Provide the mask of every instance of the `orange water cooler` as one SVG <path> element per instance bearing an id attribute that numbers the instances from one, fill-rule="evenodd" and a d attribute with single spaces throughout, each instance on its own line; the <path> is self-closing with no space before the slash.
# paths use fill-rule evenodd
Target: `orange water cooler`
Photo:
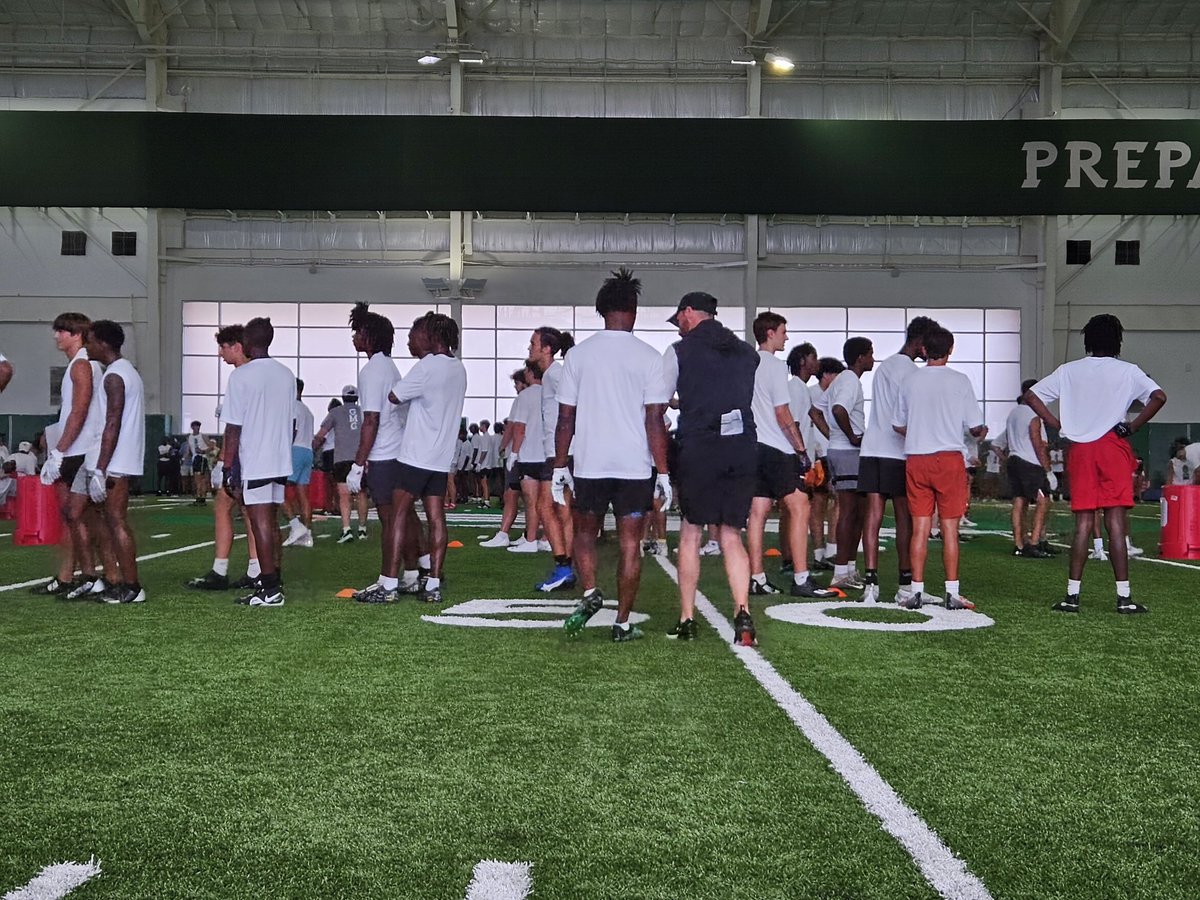
<path id="1" fill-rule="evenodd" d="M 1164 485 L 1161 503 L 1161 523 L 1160 556 L 1169 559 L 1191 560 L 1200 559 L 1200 485 Z"/>
<path id="2" fill-rule="evenodd" d="M 19 476 L 18 481 L 16 526 L 13 537 L 14 544 L 19 546 L 52 545 L 60 541 L 63 527 L 54 488 L 42 484 L 38 476 Z"/>

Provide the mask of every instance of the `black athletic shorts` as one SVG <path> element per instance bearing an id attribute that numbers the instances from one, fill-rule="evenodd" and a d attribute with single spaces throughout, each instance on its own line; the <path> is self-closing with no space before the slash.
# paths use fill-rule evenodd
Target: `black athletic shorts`
<path id="1" fill-rule="evenodd" d="M 548 468 L 545 462 L 528 463 L 524 462 L 518 462 L 515 467 L 518 474 L 518 479 L 531 479 L 537 481 L 550 481 L 552 476 L 553 465 Z"/>
<path id="2" fill-rule="evenodd" d="M 518 470 L 518 467 L 515 463 L 512 467 L 506 470 L 505 481 L 506 489 L 511 490 L 520 491 L 520 486 L 521 476 Z"/>
<path id="3" fill-rule="evenodd" d="M 618 479 L 614 478 L 590 479 L 576 477 L 575 481 L 574 508 L 577 512 L 604 516 L 611 505 L 615 517 L 641 516 L 652 509 L 655 484 L 654 478 L 640 479 Z"/>
<path id="4" fill-rule="evenodd" d="M 60 479 L 70 488 L 74 483 L 76 476 L 84 461 L 85 457 L 83 454 L 75 456 L 67 456 L 63 457 L 60 467 Z"/>
<path id="5" fill-rule="evenodd" d="M 321 452 L 320 457 L 320 465 L 319 467 L 322 471 L 331 472 L 335 464 L 334 460 L 335 450 L 326 450 Z"/>
<path id="6" fill-rule="evenodd" d="M 333 463 L 332 470 L 333 479 L 336 484 L 342 484 L 346 483 L 347 477 L 353 465 L 353 459 L 346 461 Z"/>
<path id="7" fill-rule="evenodd" d="M 1016 456 L 1010 456 L 1007 461 L 1007 472 L 1010 489 L 1014 499 L 1020 497 L 1031 503 L 1037 503 L 1039 493 L 1049 495 L 1048 485 L 1045 470 L 1039 465 L 1034 464 Z"/>
<path id="8" fill-rule="evenodd" d="M 401 464 L 396 460 L 368 461 L 363 479 L 363 486 L 376 506 L 387 506 L 392 504 L 392 493 L 399 484 L 399 473 Z"/>
<path id="9" fill-rule="evenodd" d="M 888 497 L 906 497 L 907 490 L 906 471 L 906 461 L 901 459 L 861 456 L 859 461 L 858 492 L 878 494 Z"/>
<path id="10" fill-rule="evenodd" d="M 754 496 L 776 500 L 786 497 L 800 489 L 803 483 L 798 471 L 798 458 L 792 453 L 786 453 L 760 442 L 757 446 L 757 472 Z"/>
<path id="11" fill-rule="evenodd" d="M 677 496 L 682 516 L 693 525 L 722 525 L 741 529 L 746 526 L 757 479 L 757 445 L 743 443 L 734 447 L 722 448 L 705 440 L 689 446 L 686 442 L 680 447 L 679 468 L 675 473 L 678 489 Z"/>
<path id="12" fill-rule="evenodd" d="M 419 498 L 444 496 L 447 490 L 448 482 L 448 473 L 423 469 L 407 464 L 399 463 L 399 470 L 397 482 L 394 489 L 404 491 Z"/>

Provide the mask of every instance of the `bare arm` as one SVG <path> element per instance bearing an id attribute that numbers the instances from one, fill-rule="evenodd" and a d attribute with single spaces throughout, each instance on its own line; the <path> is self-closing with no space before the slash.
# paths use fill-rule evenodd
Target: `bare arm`
<path id="1" fill-rule="evenodd" d="M 365 466 L 367 459 L 376 439 L 380 425 L 380 412 L 364 412 L 360 433 L 359 445 L 354 462 L 357 466 Z"/>
<path id="2" fill-rule="evenodd" d="M 861 445 L 862 436 L 854 433 L 848 411 L 839 404 L 833 406 L 832 411 L 835 421 L 838 426 L 845 435 L 852 446 L 857 447 Z"/>
<path id="3" fill-rule="evenodd" d="M 1043 401 L 1031 390 L 1023 394 L 1023 400 L 1047 426 L 1057 429 L 1061 429 L 1061 421 L 1051 412 Z"/>
<path id="4" fill-rule="evenodd" d="M 1167 398 L 1165 392 L 1160 389 L 1157 389 L 1151 393 L 1149 402 L 1146 403 L 1143 409 L 1129 426 L 1132 432 L 1136 432 L 1147 422 L 1154 417 L 1166 402 Z"/>
<path id="5" fill-rule="evenodd" d="M 222 458 L 223 464 L 226 471 L 231 471 L 234 461 L 237 457 L 240 442 L 241 426 L 235 425 L 227 424 L 224 432 Z"/>
<path id="6" fill-rule="evenodd" d="M 971 436 L 977 439 L 981 440 L 986 436 L 988 429 L 986 425 L 980 425 L 969 429 Z"/>
<path id="7" fill-rule="evenodd" d="M 566 466 L 570 445 L 575 433 L 576 423 L 576 406 L 560 403 L 555 435 L 555 468 L 562 468 Z"/>
<path id="8" fill-rule="evenodd" d="M 5 360 L 0 362 L 0 393 L 6 388 L 11 381 L 14 373 L 14 369 L 10 361 Z"/>
<path id="9" fill-rule="evenodd" d="M 119 375 L 109 375 L 104 378 L 103 383 L 107 404 L 106 420 L 102 434 L 97 470 L 106 471 L 113 455 L 119 435 L 125 400 L 125 388 L 124 381 Z"/>
<path id="10" fill-rule="evenodd" d="M 517 422 L 511 422 L 508 429 L 506 429 L 506 437 L 511 428 L 512 434 L 510 446 L 514 454 L 518 454 L 523 445 L 526 434 L 526 427 L 525 423 Z"/>
<path id="11" fill-rule="evenodd" d="M 1044 436 L 1042 423 L 1039 418 L 1035 418 L 1030 421 L 1029 426 L 1031 440 L 1039 461 L 1046 471 L 1051 471 L 1051 465 L 1048 448 Z"/>
<path id="12" fill-rule="evenodd" d="M 791 412 L 790 406 L 786 405 L 775 406 L 775 416 L 777 421 L 794 450 L 797 454 L 806 452 L 806 448 L 801 437 Z"/>
<path id="13" fill-rule="evenodd" d="M 86 419 L 93 388 L 92 368 L 88 362 L 81 361 L 81 363 L 71 365 L 70 376 L 73 392 L 74 404 L 63 429 L 59 442 L 54 449 L 63 452 L 72 445 L 79 436 Z"/>
<path id="14" fill-rule="evenodd" d="M 825 416 L 816 406 L 810 407 L 809 415 L 810 419 L 824 437 L 828 439 L 830 435 L 830 429 Z"/>
<path id="15" fill-rule="evenodd" d="M 323 443 L 330 428 L 322 426 L 314 436 L 312 447 L 315 454 Z"/>
<path id="16" fill-rule="evenodd" d="M 660 475 L 668 474 L 667 461 L 667 449 L 668 437 L 664 420 L 665 404 L 653 404 L 645 406 L 645 428 L 649 446 L 655 467 Z"/>

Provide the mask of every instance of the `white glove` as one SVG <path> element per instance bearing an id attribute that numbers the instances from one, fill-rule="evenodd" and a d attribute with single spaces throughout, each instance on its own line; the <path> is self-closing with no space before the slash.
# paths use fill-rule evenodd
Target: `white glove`
<path id="1" fill-rule="evenodd" d="M 664 511 L 669 509 L 673 498 L 673 493 L 670 481 L 669 475 L 665 474 L 659 474 L 656 479 L 655 492 L 655 497 L 661 498 L 662 503 L 661 507 Z"/>
<path id="2" fill-rule="evenodd" d="M 219 491 L 223 483 L 223 461 L 217 461 L 211 470 L 210 481 L 211 486 L 214 491 Z"/>
<path id="3" fill-rule="evenodd" d="M 107 477 L 105 472 L 101 470 L 97 470 L 92 473 L 88 482 L 88 494 L 93 503 L 98 504 L 103 504 L 107 496 Z"/>
<path id="4" fill-rule="evenodd" d="M 1055 473 L 1051 471 L 1046 473 L 1046 477 L 1050 491 L 1057 491 L 1058 487 L 1058 479 Z"/>
<path id="5" fill-rule="evenodd" d="M 49 451 L 48 457 L 42 468 L 40 477 L 43 485 L 50 485 L 59 479 L 61 465 L 63 458 L 62 452 L 56 449 Z"/>
<path id="6" fill-rule="evenodd" d="M 568 468 L 564 467 L 560 468 L 554 468 L 552 476 L 552 496 L 555 503 L 565 506 L 567 502 L 565 494 L 567 488 L 574 492 L 574 480 Z"/>
<path id="7" fill-rule="evenodd" d="M 347 476 L 346 481 L 347 487 L 351 494 L 356 494 L 361 491 L 364 472 L 364 466 L 353 464 Z"/>
<path id="8" fill-rule="evenodd" d="M 509 453 L 506 459 L 506 466 L 507 470 L 511 471 L 515 467 L 517 460 L 516 453 Z"/>

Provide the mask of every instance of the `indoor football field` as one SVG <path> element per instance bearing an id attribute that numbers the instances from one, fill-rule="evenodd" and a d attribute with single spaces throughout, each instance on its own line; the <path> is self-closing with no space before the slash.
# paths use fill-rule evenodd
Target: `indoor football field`
<path id="1" fill-rule="evenodd" d="M 365 606 L 335 595 L 378 574 L 378 538 L 336 546 L 337 521 L 317 522 L 317 546 L 284 551 L 285 608 L 255 610 L 232 603 L 237 592 L 197 593 L 181 586 L 212 564 L 212 513 L 177 500 L 134 501 L 147 604 L 121 607 L 30 596 L 26 587 L 54 571 L 51 548 L 0 548 L 0 891 L 18 890 L 52 862 L 98 860 L 102 872 L 70 895 L 79 898 L 448 898 L 524 896 L 476 878 L 481 860 L 514 864 L 534 898 L 1196 897 L 1200 881 L 1200 718 L 1197 598 L 1200 564 L 1156 561 L 1157 506 L 1133 510 L 1134 539 L 1148 554 L 1131 564 L 1134 598 L 1151 608 L 1148 616 L 1118 617 L 1109 565 L 1089 562 L 1079 616 L 1051 613 L 1064 591 L 1067 561 L 1011 558 L 1006 506 L 979 504 L 971 512 L 979 527 L 964 549 L 962 591 L 979 605 L 976 613 L 906 612 L 884 605 L 796 603 L 786 595 L 754 604 L 760 648 L 731 647 L 728 593 L 719 557 L 704 559 L 701 637 L 682 644 L 664 638 L 678 611 L 673 558 L 645 557 L 639 604 L 644 640 L 613 645 L 602 614 L 574 641 L 559 626 L 578 594 L 536 595 L 550 557 L 478 548 L 477 539 L 495 532 L 497 512 L 454 512 L 443 605 Z M 613 537 L 602 546 L 601 589 L 615 597 Z M 880 563 L 885 598 L 895 593 L 894 549 Z M 1059 511 L 1052 526 L 1062 542 L 1071 519 Z M 237 542 L 230 574 L 241 574 L 246 550 Z M 927 583 L 940 589 L 937 547 Z"/>

